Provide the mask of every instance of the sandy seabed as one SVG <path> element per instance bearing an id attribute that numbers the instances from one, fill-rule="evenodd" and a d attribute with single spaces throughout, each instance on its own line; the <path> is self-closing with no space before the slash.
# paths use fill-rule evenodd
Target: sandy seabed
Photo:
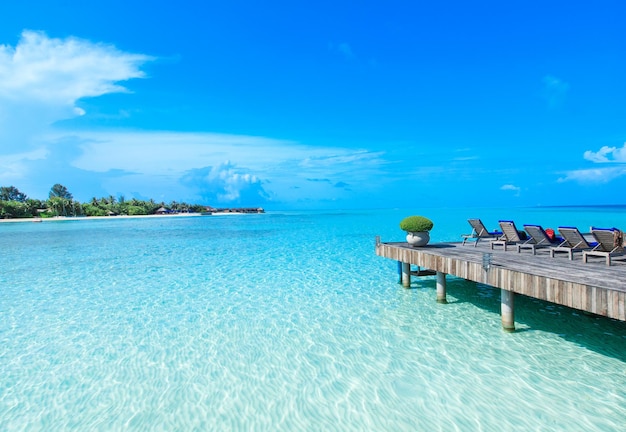
<path id="1" fill-rule="evenodd" d="M 127 219 L 131 218 L 135 219 L 142 218 L 173 218 L 188 217 L 211 216 L 220 216 L 243 215 L 246 213 L 236 212 L 220 213 L 213 213 L 209 215 L 205 215 L 200 213 L 190 213 L 154 215 L 128 215 L 106 216 L 78 216 L 74 217 L 70 216 L 61 216 L 46 218 L 40 218 L 36 217 L 30 218 L 22 218 L 0 219 L 0 223 L 27 222 L 44 222 L 67 221 L 72 221 L 106 219 Z"/>

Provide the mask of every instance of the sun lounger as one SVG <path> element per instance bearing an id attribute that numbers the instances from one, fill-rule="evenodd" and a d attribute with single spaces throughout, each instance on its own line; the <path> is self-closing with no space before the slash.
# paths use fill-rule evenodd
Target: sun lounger
<path id="1" fill-rule="evenodd" d="M 512 244 L 517 244 L 522 242 L 526 239 L 522 239 L 522 238 L 513 221 L 508 221 L 500 220 L 499 224 L 503 234 L 502 236 L 495 240 L 492 240 L 491 245 L 491 249 L 494 249 L 495 246 L 503 246 L 505 251 L 507 250 L 507 245 Z"/>
<path id="2" fill-rule="evenodd" d="M 563 240 L 560 244 L 550 249 L 550 256 L 554 257 L 556 253 L 567 253 L 570 260 L 573 260 L 573 253 L 576 251 L 590 250 L 598 244 L 594 242 L 589 243 L 580 231 L 575 227 L 558 227 L 558 231 Z"/>
<path id="3" fill-rule="evenodd" d="M 524 230 L 528 233 L 529 237 L 525 242 L 517 244 L 517 252 L 519 253 L 523 249 L 528 249 L 532 250 L 534 256 L 536 253 L 536 248 L 543 248 L 556 245 L 554 244 L 559 240 L 552 240 L 548 235 L 544 229 L 539 225 L 524 224 Z"/>
<path id="4" fill-rule="evenodd" d="M 489 232 L 480 219 L 468 219 L 469 224 L 472 226 L 472 233 L 462 235 L 463 240 L 462 244 L 465 245 L 467 241 L 474 241 L 474 247 L 482 239 L 488 238 L 495 239 L 501 236 L 503 232 L 497 231 Z"/>
<path id="5" fill-rule="evenodd" d="M 588 263 L 588 256 L 598 256 L 605 257 L 607 267 L 611 265 L 611 257 L 619 255 L 623 255 L 626 253 L 624 249 L 622 232 L 616 228 L 597 228 L 591 227 L 591 234 L 598 243 L 592 250 L 583 251 L 583 262 Z"/>

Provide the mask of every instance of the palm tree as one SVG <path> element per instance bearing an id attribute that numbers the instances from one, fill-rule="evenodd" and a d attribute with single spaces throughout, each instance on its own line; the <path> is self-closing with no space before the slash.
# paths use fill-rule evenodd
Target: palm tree
<path id="1" fill-rule="evenodd" d="M 67 208 L 70 204 L 71 201 L 67 199 L 62 198 L 61 201 L 61 203 L 63 211 L 63 216 L 67 216 Z"/>
<path id="2" fill-rule="evenodd" d="M 56 197 L 50 197 L 46 203 L 49 210 L 52 210 L 52 214 L 53 212 L 56 217 L 60 214 L 61 203 L 62 199 L 58 197 L 54 196 Z"/>
<path id="3" fill-rule="evenodd" d="M 73 214 L 75 217 L 78 213 L 78 215 L 82 215 L 83 213 L 81 203 L 78 201 L 73 201 L 72 204 Z"/>

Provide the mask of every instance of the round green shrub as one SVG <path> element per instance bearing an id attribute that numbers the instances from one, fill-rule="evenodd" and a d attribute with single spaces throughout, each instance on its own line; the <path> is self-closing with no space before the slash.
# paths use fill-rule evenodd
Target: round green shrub
<path id="1" fill-rule="evenodd" d="M 400 228 L 405 231 L 410 232 L 421 232 L 430 231 L 434 226 L 433 222 L 429 219 L 425 217 L 421 216 L 410 216 L 403 219 L 400 223 Z"/>

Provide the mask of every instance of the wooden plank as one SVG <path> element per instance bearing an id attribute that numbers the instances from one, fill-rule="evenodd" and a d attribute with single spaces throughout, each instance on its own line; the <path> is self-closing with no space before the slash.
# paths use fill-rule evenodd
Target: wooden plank
<path id="1" fill-rule="evenodd" d="M 626 321 L 626 279 L 624 275 L 626 268 L 626 260 L 614 260 L 612 266 L 606 266 L 603 261 L 584 263 L 579 255 L 572 261 L 561 255 L 551 258 L 547 249 L 538 249 L 536 256 L 529 253 L 517 253 L 514 247 L 506 250 L 491 250 L 488 242 L 480 242 L 475 248 L 473 244 L 464 246 L 459 243 L 438 243 L 419 248 L 413 248 L 404 243 L 376 243 L 376 252 L 379 256 L 417 265 L 421 268 L 444 273 L 547 301 L 621 320 Z M 483 256 L 486 252 L 491 254 L 491 266 L 488 272 L 483 269 Z"/>

